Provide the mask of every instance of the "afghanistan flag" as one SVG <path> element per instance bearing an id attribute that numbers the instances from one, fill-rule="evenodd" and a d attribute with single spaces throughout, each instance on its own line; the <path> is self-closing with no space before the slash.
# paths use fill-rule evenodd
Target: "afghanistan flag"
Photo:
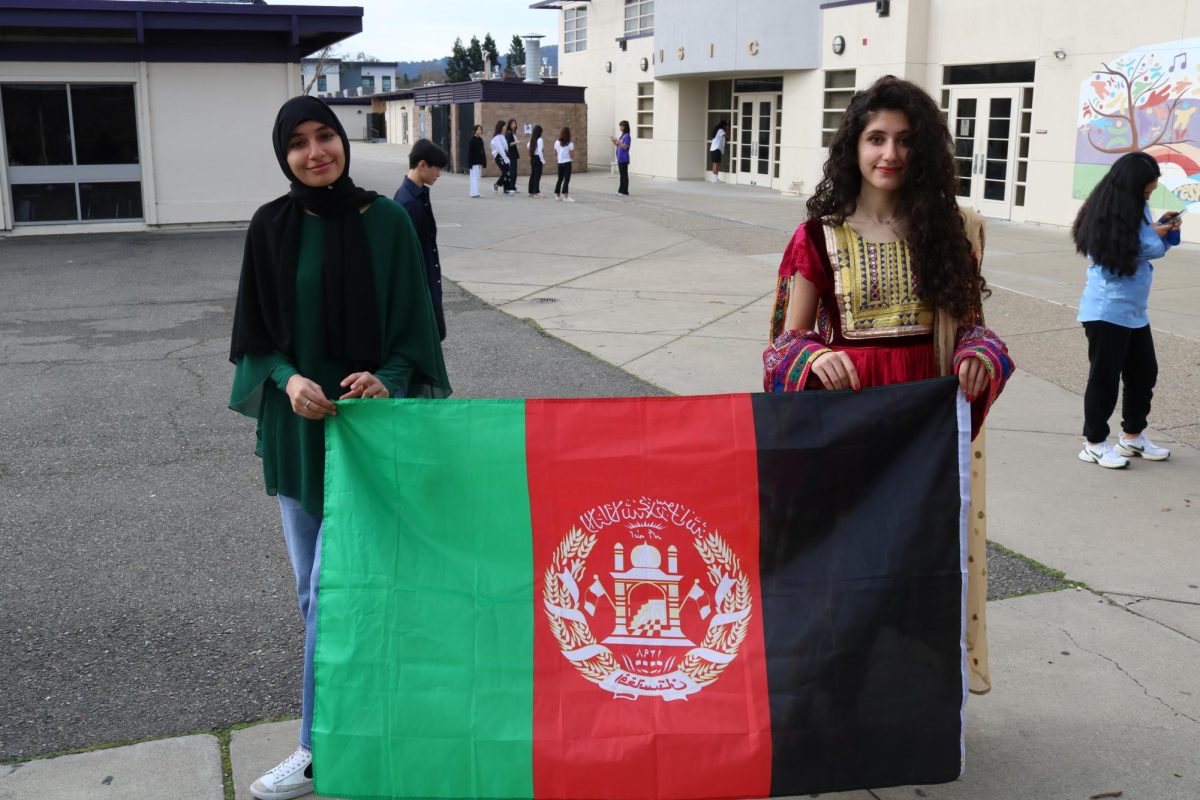
<path id="1" fill-rule="evenodd" d="M 617 399 L 344 402 L 327 422 L 326 496 L 315 673 L 314 772 L 320 794 L 348 798 L 737 798 L 792 795 L 955 780 L 963 759 L 965 555 L 969 413 L 952 378 L 862 391 Z"/>

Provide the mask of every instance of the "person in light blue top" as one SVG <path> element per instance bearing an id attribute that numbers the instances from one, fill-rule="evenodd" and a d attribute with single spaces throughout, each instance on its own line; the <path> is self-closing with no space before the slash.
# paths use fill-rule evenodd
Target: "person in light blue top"
<path id="1" fill-rule="evenodd" d="M 1084 443 L 1078 459 L 1107 468 L 1125 468 L 1133 456 L 1154 461 L 1167 460 L 1171 451 L 1152 442 L 1144 435 L 1158 373 L 1158 368 L 1147 310 L 1154 268 L 1150 261 L 1158 259 L 1180 241 L 1181 218 L 1177 212 L 1169 212 L 1155 222 L 1147 202 L 1158 185 L 1160 170 L 1154 158 L 1142 151 L 1122 156 L 1093 190 L 1076 217 L 1071 232 L 1078 252 L 1089 257 L 1088 273 L 1077 319 L 1083 324 L 1088 343 L 1089 375 L 1084 397 Z M 1122 432 L 1115 447 L 1109 443 L 1109 419 L 1115 409 L 1120 383 L 1125 383 L 1122 404 Z"/>

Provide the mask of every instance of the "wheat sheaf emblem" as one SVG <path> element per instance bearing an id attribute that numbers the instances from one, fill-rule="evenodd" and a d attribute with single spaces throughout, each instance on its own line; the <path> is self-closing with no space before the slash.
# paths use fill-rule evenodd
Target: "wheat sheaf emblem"
<path id="1" fill-rule="evenodd" d="M 588 559 L 597 543 L 598 535 L 572 527 L 556 548 L 543 579 L 544 608 L 550 629 L 563 654 L 587 680 L 625 696 L 657 694 L 667 699 L 678 699 L 716 681 L 736 656 L 748 632 L 752 602 L 750 583 L 736 555 L 717 531 L 691 536 L 692 543 L 705 565 L 705 578 L 715 598 L 704 639 L 685 654 L 672 673 L 671 689 L 634 691 L 629 695 L 613 686 L 636 684 L 638 673 L 624 669 L 611 649 L 595 637 L 584 612 L 586 604 L 581 591 Z"/>

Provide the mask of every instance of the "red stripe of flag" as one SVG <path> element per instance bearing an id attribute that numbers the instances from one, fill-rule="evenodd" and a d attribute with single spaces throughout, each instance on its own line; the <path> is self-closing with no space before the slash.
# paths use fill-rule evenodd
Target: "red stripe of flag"
<path id="1" fill-rule="evenodd" d="M 628 799 L 767 796 L 771 785 L 771 730 L 759 589 L 759 505 L 754 421 L 748 395 L 615 399 L 608 401 L 528 400 L 526 446 L 534 544 L 534 790 L 537 797 Z"/>

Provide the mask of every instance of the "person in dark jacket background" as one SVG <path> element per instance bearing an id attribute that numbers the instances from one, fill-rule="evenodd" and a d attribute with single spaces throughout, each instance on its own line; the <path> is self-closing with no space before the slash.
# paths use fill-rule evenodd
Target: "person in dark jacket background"
<path id="1" fill-rule="evenodd" d="M 429 187 L 435 183 L 448 162 L 445 152 L 427 139 L 420 139 L 412 147 L 409 158 L 410 168 L 402 184 L 395 194 L 394 200 L 405 208 L 412 221 L 422 248 L 428 284 L 440 339 L 445 340 L 446 330 L 442 300 L 441 270 L 437 244 L 437 228 L 430 200 Z"/>
<path id="2" fill-rule="evenodd" d="M 483 127 L 475 124 L 472 138 L 469 143 L 468 152 L 468 164 L 470 172 L 469 187 L 469 197 L 480 197 L 479 185 L 482 169 L 487 163 L 483 137 Z"/>
<path id="3" fill-rule="evenodd" d="M 519 143 L 517 138 L 518 128 L 516 119 L 509 119 L 505 132 L 505 138 L 508 146 L 507 153 L 510 163 L 508 177 L 507 191 L 518 192 L 516 185 L 518 174 L 518 162 L 520 158 L 519 149 Z"/>

